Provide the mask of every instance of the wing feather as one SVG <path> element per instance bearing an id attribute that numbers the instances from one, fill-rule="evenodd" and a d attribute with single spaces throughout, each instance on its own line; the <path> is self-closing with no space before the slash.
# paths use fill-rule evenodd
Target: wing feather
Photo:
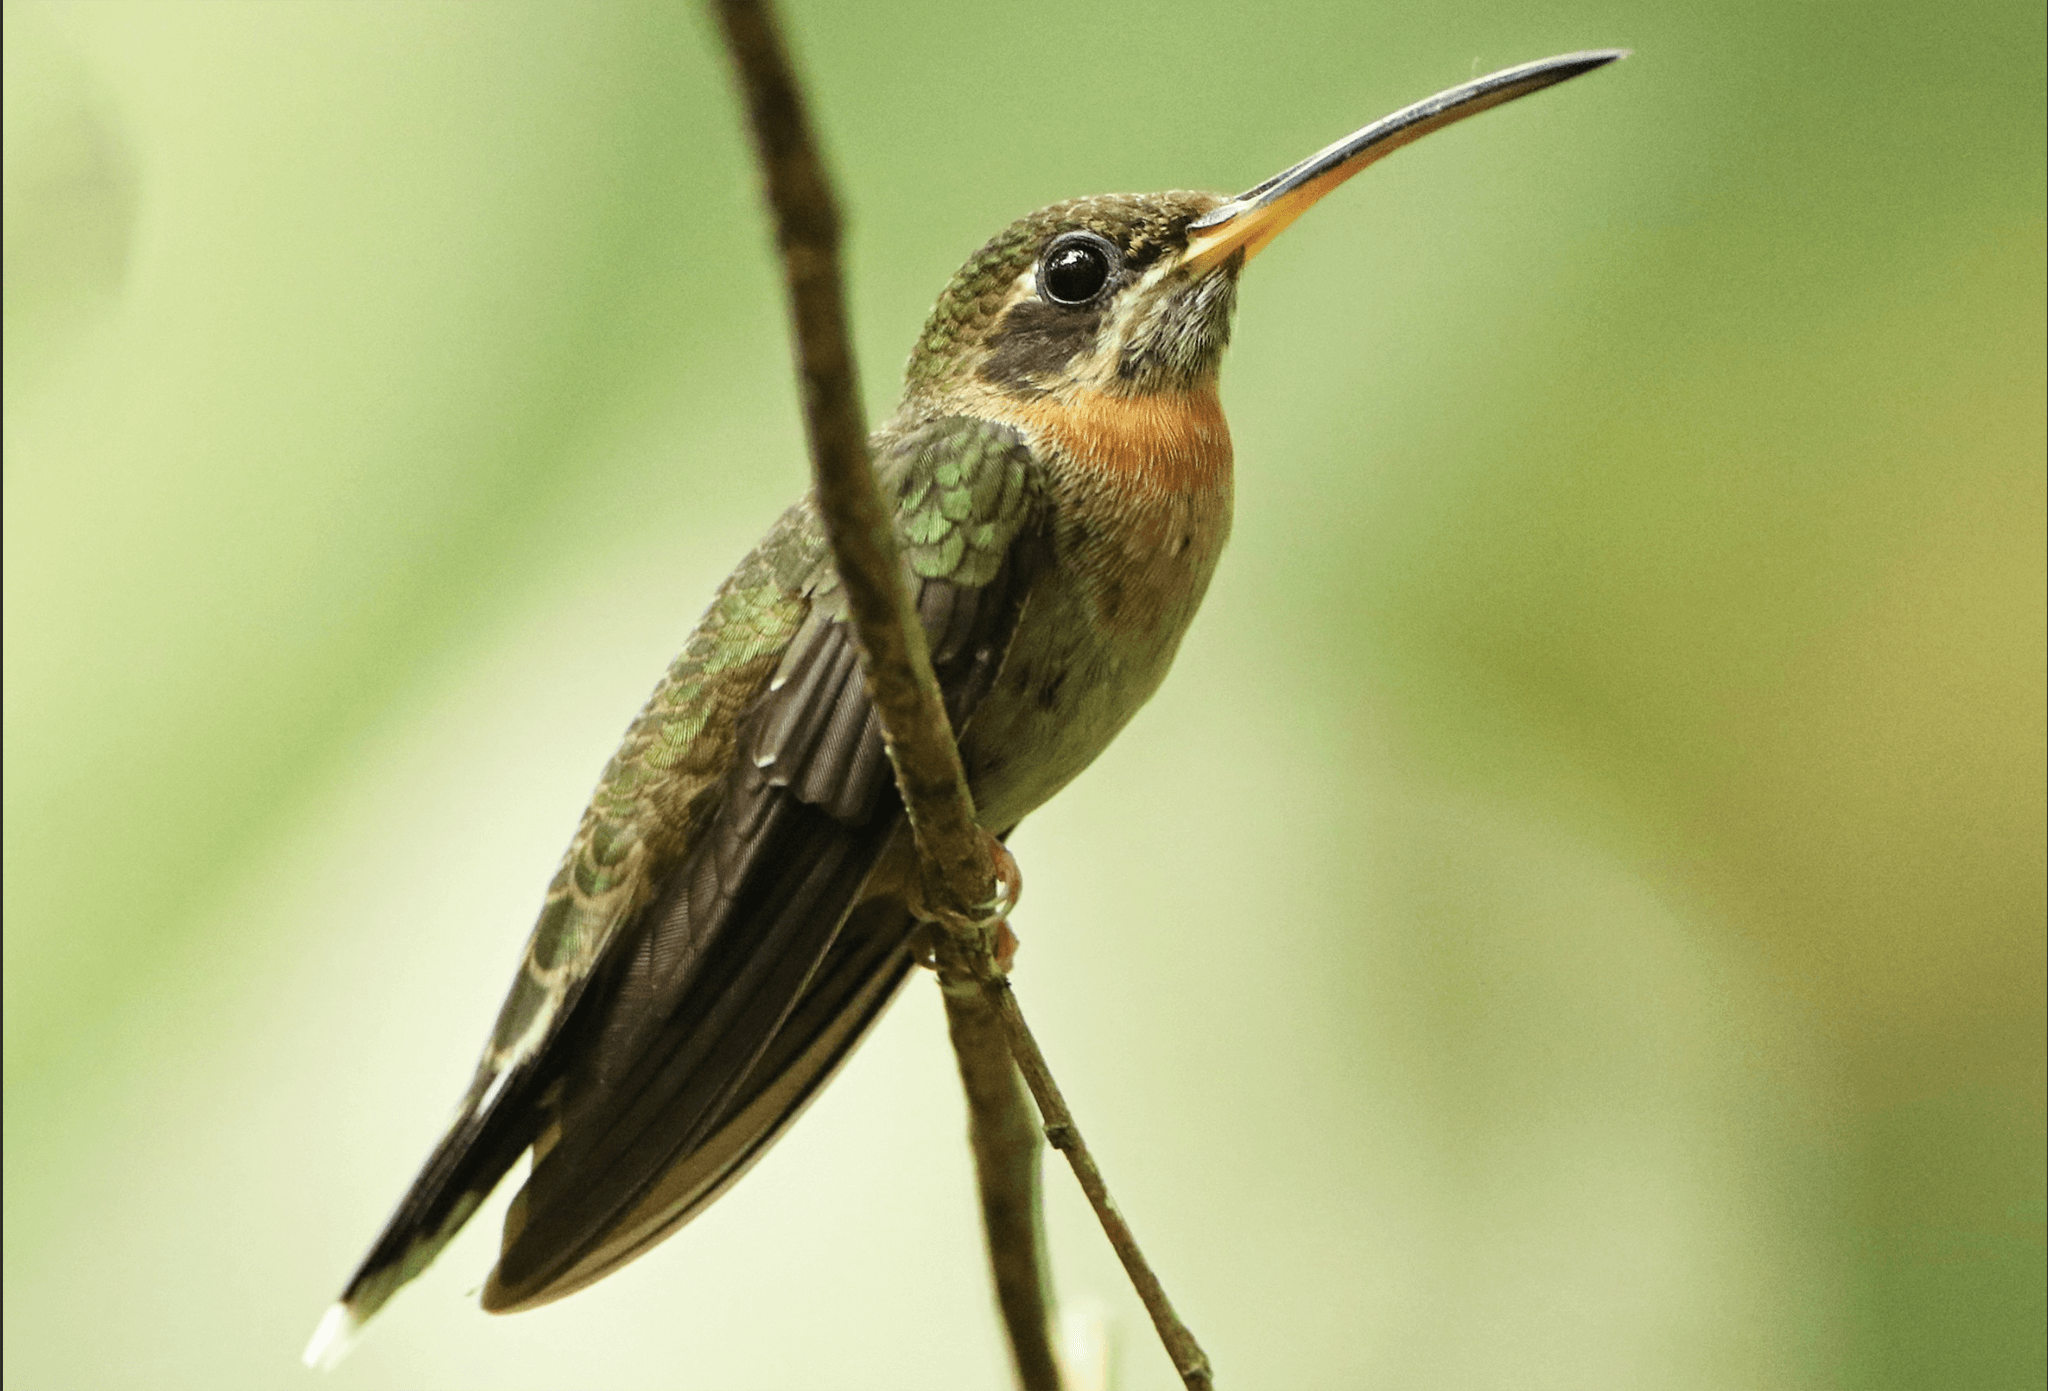
<path id="1" fill-rule="evenodd" d="M 602 992 L 600 1046 L 579 1051 L 560 1102 L 560 1141 L 535 1165 L 485 1298 L 492 1309 L 526 1308 L 576 1289 L 683 1222 L 780 1133 L 889 999 L 908 962 L 909 916 L 899 906 L 868 916 L 860 949 L 837 950 L 841 929 L 874 868 L 899 833 L 901 814 L 849 627 L 826 597 L 816 605 L 745 727 L 719 815 L 679 882 L 697 884 L 713 864 L 720 893 L 710 905 L 673 886 L 649 905 L 648 977 L 662 988 Z M 950 549 L 946 573 L 920 576 L 916 602 L 955 727 L 962 726 L 992 683 L 1020 610 L 1030 559 L 1021 516 Z M 982 472 L 1025 467 L 1029 458 L 1013 435 L 989 449 L 985 425 L 975 423 L 972 456 L 931 501 L 953 510 L 967 489 L 991 490 Z M 959 458 L 960 433 L 949 429 L 926 465 Z M 693 955 L 687 972 L 663 964 L 686 950 Z M 955 582 L 968 561 L 977 584 Z"/>
<path id="2" fill-rule="evenodd" d="M 878 1016 L 909 968 L 910 916 L 892 899 L 855 906 L 902 817 L 816 518 L 800 504 L 728 583 L 610 767 L 565 861 L 465 1106 L 343 1298 L 358 1322 L 427 1264 L 526 1147 L 536 1151 L 532 1175 L 508 1215 L 503 1254 L 485 1295 L 486 1308 L 510 1309 L 558 1298 L 644 1250 L 725 1189 L 785 1128 Z M 948 710 L 957 730 L 992 684 L 1037 563 L 1041 496 L 1028 450 L 1013 432 L 981 421 L 933 421 L 881 458 L 881 475 L 901 499 L 898 524 Z"/>

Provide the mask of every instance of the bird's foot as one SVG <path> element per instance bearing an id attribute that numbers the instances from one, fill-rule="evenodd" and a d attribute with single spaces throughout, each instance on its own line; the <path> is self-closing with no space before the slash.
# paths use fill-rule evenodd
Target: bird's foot
<path id="1" fill-rule="evenodd" d="M 930 891 L 921 873 L 913 877 L 907 896 L 913 917 L 938 929 L 933 937 L 945 937 L 958 946 L 977 947 L 999 976 L 1007 974 L 1013 965 L 1019 941 L 1007 920 L 1021 896 L 1021 871 L 1015 859 L 997 837 L 987 834 L 988 847 L 996 870 L 992 897 L 965 914 L 940 906 L 940 896 Z M 935 941 L 927 965 L 939 965 L 959 952 L 947 950 L 946 944 Z"/>
<path id="2" fill-rule="evenodd" d="M 1003 975 L 1008 975 L 1013 967 L 1020 940 L 1005 918 L 996 924 L 992 949 L 993 957 L 997 971 Z"/>

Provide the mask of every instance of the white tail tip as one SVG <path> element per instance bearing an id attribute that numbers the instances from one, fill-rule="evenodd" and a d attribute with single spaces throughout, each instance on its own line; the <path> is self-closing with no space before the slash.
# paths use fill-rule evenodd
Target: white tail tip
<path id="1" fill-rule="evenodd" d="M 362 1322 L 345 1303 L 336 1303 L 326 1311 L 302 1354 L 305 1365 L 323 1371 L 331 1371 L 348 1353 Z"/>

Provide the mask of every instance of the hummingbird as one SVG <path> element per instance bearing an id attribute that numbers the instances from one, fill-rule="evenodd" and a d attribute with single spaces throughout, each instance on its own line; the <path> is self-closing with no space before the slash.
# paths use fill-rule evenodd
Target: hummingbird
<path id="1" fill-rule="evenodd" d="M 815 502 L 792 506 L 728 578 L 609 762 L 548 890 L 513 983 L 455 1119 L 306 1349 L 308 1364 L 332 1365 L 367 1318 L 433 1260 L 525 1152 L 532 1169 L 504 1218 L 501 1252 L 481 1295 L 488 1312 L 525 1311 L 583 1288 L 654 1247 L 739 1179 L 805 1108 L 881 1014 L 917 962 L 917 864 Z M 1054 204 L 1007 225 L 967 260 L 940 295 L 908 360 L 900 405 L 871 438 L 871 453 L 983 829 L 1000 839 L 1085 769 L 1159 686 L 1209 584 L 1232 524 L 1233 450 L 1217 389 L 1243 267 L 1317 200 L 1368 165 L 1428 132 L 1610 63 L 1625 50 L 1557 56 L 1469 81 L 1368 125 L 1236 197 L 1193 191 L 1087 197 Z"/>

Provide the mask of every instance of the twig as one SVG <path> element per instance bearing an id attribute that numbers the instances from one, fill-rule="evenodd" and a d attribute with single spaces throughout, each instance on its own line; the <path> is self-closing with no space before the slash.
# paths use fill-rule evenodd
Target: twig
<path id="1" fill-rule="evenodd" d="M 868 680 L 920 856 L 939 901 L 933 905 L 964 918 L 982 917 L 996 900 L 997 878 L 988 840 L 978 824 L 930 660 L 926 638 L 901 581 L 892 521 L 874 482 L 846 322 L 838 259 L 839 221 L 827 176 L 808 125 L 803 102 L 766 0 L 718 0 L 715 7 L 740 76 L 777 230 L 790 306 L 819 510 L 839 568 Z"/>
<path id="2" fill-rule="evenodd" d="M 998 1305 L 1008 1334 L 1014 1371 L 1024 1391 L 1059 1391 L 1061 1379 L 1051 1337 L 1050 1293 L 1040 1201 L 1040 1136 L 1007 1046 L 1003 1024 L 973 980 L 941 976 L 941 990 L 962 1083 L 969 1102 L 969 1138 L 974 1155 L 985 1232 Z"/>
<path id="3" fill-rule="evenodd" d="M 1007 905 L 991 838 L 980 828 L 930 662 L 925 636 L 902 584 L 893 527 L 870 466 L 845 316 L 838 262 L 839 223 L 830 188 L 768 0 L 715 0 L 713 5 L 738 72 L 773 213 L 789 296 L 818 505 L 846 594 L 871 693 L 918 850 L 927 911 L 940 921 L 933 946 L 970 1107 L 991 1259 L 1018 1369 L 1029 1388 L 1046 1341 L 1042 1238 L 1037 1212 L 1035 1144 L 1021 1150 L 1014 1074 L 981 1013 L 997 1019 L 1046 1123 L 1046 1135 L 1067 1157 L 1189 1389 L 1207 1391 L 1212 1383 L 1207 1359 L 1172 1309 L 1081 1139 L 991 951 L 993 921 Z M 1013 1319 L 1012 1296 L 1029 1309 Z M 1029 1220 L 1015 1220 L 1020 1197 Z M 1030 1172 L 1028 1192 L 1015 1176 Z"/>
<path id="4" fill-rule="evenodd" d="M 1002 1022 L 1014 1058 L 1044 1118 L 1046 1139 L 1066 1156 L 1188 1391 L 1213 1391 L 1213 1374 L 1206 1355 L 1175 1310 L 1111 1194 L 1027 1025 L 1007 978 L 982 982 L 982 991 Z"/>

